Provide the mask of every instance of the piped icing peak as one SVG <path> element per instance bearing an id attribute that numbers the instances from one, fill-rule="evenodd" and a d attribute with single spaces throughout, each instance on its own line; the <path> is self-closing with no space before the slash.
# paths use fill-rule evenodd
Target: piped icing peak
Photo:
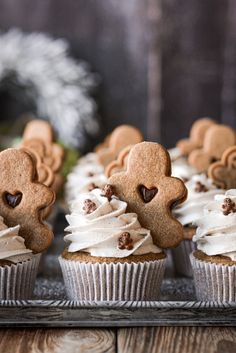
<path id="1" fill-rule="evenodd" d="M 65 241 L 70 243 L 68 249 L 69 252 L 83 251 L 89 253 L 93 256 L 122 258 L 131 255 L 140 255 L 150 253 L 160 253 L 161 249 L 154 245 L 151 236 L 150 231 L 142 227 L 138 220 L 137 214 L 133 213 L 126 213 L 127 203 L 118 199 L 108 184 L 102 189 L 97 188 L 88 193 L 81 194 L 71 205 L 71 214 L 66 216 L 69 226 L 64 230 L 70 233 L 64 237 Z"/>
<path id="2" fill-rule="evenodd" d="M 197 242 L 197 248 L 210 256 L 217 255 L 223 255 L 229 257 L 231 260 L 236 261 L 236 193 L 236 189 L 227 190 L 224 195 L 220 194 L 215 196 L 214 201 L 209 202 L 204 209 L 204 216 L 196 222 L 198 226 L 195 237 L 193 237 L 193 241 Z"/>
<path id="3" fill-rule="evenodd" d="M 5 224 L 3 219 L 0 215 L 0 260 L 8 260 L 14 263 L 15 263 L 29 259 L 31 256 L 32 251 L 26 248 L 24 239 L 20 236 L 19 237 L 18 233 L 20 226 L 18 225 L 14 227 L 10 227 L 8 228 L 6 224 Z"/>

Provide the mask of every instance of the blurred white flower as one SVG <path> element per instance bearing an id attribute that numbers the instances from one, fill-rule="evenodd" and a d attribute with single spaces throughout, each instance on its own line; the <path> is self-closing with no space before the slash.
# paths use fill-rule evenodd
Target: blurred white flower
<path id="1" fill-rule="evenodd" d="M 36 112 L 39 117 L 47 119 L 51 122 L 58 134 L 59 138 L 69 145 L 76 147 L 82 147 L 85 141 L 85 133 L 92 135 L 98 131 L 98 124 L 96 120 L 97 105 L 91 95 L 92 91 L 97 85 L 99 80 L 98 76 L 90 72 L 86 63 L 77 61 L 70 57 L 68 53 L 68 43 L 63 39 L 53 39 L 46 35 L 41 33 L 36 33 L 26 34 L 16 28 L 5 33 L 0 33 L 0 83 L 10 75 L 15 78 L 15 85 L 20 84 L 25 88 L 26 94 L 33 99 L 36 106 Z"/>

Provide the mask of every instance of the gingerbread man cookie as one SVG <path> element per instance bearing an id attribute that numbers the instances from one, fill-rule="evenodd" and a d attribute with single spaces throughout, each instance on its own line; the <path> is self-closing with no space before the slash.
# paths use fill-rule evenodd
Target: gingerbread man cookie
<path id="1" fill-rule="evenodd" d="M 225 125 L 215 124 L 208 129 L 205 135 L 203 147 L 201 149 L 197 149 L 191 152 L 188 159 L 189 164 L 194 167 L 200 172 L 206 172 L 210 164 L 220 159 L 225 150 L 230 147 L 234 145 L 236 141 L 235 135 L 235 131 L 231 128 Z"/>
<path id="2" fill-rule="evenodd" d="M 44 120 L 38 119 L 34 119 L 27 123 L 25 127 L 23 134 L 23 140 L 27 140 L 36 138 L 51 143 L 53 142 L 54 136 L 52 127 L 50 123 Z"/>
<path id="3" fill-rule="evenodd" d="M 116 195 L 122 200 L 128 202 L 128 210 L 137 213 L 139 220 L 142 226 L 150 230 L 155 244 L 162 248 L 174 247 L 178 245 L 183 238 L 183 226 L 172 216 L 171 209 L 175 204 L 183 202 L 187 196 L 187 190 L 183 182 L 179 179 L 171 176 L 171 164 L 168 152 L 159 144 L 151 142 L 144 142 L 134 145 L 129 154 L 127 166 L 127 170 L 123 172 L 117 173 L 111 176 L 108 181 L 113 188 Z"/>
<path id="4" fill-rule="evenodd" d="M 208 170 L 208 176 L 213 180 L 214 184 L 223 189 L 235 189 L 236 187 L 236 146 L 232 146 L 226 150 L 225 151 L 222 156 L 221 161 L 216 162 L 211 165 L 210 166 Z"/>
<path id="5" fill-rule="evenodd" d="M 41 252 L 48 248 L 53 238 L 53 234 L 50 228 L 42 222 L 42 211 L 47 207 L 53 204 L 56 195 L 46 186 L 37 181 L 36 167 L 33 160 L 29 154 L 22 150 L 18 149 L 7 149 L 0 153 L 0 163 L 1 167 L 0 180 L 0 214 L 4 219 L 5 223 L 10 227 L 20 225 L 19 235 L 25 239 L 26 247 L 36 253 Z"/>
<path id="6" fill-rule="evenodd" d="M 97 154 L 99 162 L 105 167 L 112 161 L 116 159 L 119 153 L 124 147 L 141 142 L 143 139 L 141 132 L 136 128 L 132 126 L 126 125 L 122 125 L 113 130 L 109 140 L 108 147 L 103 148 L 98 150 Z"/>
<path id="7" fill-rule="evenodd" d="M 107 177 L 108 178 L 114 174 L 115 173 L 120 172 L 126 170 L 128 157 L 130 151 L 133 146 L 134 145 L 130 145 L 126 147 L 119 153 L 117 160 L 112 161 L 112 162 L 106 167 L 105 174 Z"/>
<path id="8" fill-rule="evenodd" d="M 215 121 L 209 118 L 202 118 L 200 119 L 199 119 L 194 122 L 190 131 L 190 135 L 188 139 L 184 139 L 180 140 L 177 144 L 177 146 L 180 150 L 182 154 L 182 155 L 187 156 L 194 150 L 197 148 L 201 148 L 203 146 L 204 138 L 206 133 L 209 128 L 210 127 L 215 124 Z"/>

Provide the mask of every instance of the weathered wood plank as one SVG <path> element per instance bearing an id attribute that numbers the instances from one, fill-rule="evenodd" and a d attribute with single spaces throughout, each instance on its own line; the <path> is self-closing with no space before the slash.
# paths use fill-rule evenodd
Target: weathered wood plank
<path id="1" fill-rule="evenodd" d="M 236 303 L 228 304 L 221 304 L 214 302 L 205 303 L 203 302 L 99 302 L 47 301 L 29 301 L 25 302 L 0 302 L 0 326 L 5 327 L 97 327 L 156 326 L 183 326 L 187 325 L 204 326 L 236 326 Z"/>
<path id="2" fill-rule="evenodd" d="M 96 330 L 80 329 L 68 330 L 62 329 L 40 329 L 34 330 L 30 329 L 24 330 L 19 330 L 0 330 L 0 352 L 9 353 L 42 353 L 72 353 L 76 352 L 91 353 L 104 353 L 102 352 L 112 353 L 116 353 L 116 339 L 115 332 L 111 330 Z"/>
<path id="3" fill-rule="evenodd" d="M 119 328 L 117 336 L 117 346 L 118 348 L 117 353 L 127 353 L 131 352 L 140 353 L 200 353 L 236 353 L 236 328 L 227 328 L 217 327 L 213 328 L 205 327 L 160 327 L 156 328 L 152 327 L 148 328 L 142 328 L 120 329 Z"/>

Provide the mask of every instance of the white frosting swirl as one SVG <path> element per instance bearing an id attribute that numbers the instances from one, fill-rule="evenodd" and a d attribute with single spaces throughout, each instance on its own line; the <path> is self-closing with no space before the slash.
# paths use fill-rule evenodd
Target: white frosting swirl
<path id="1" fill-rule="evenodd" d="M 181 222 L 183 226 L 191 225 L 195 225 L 195 224 L 203 215 L 203 209 L 205 205 L 209 202 L 213 200 L 214 196 L 218 194 L 222 194 L 226 191 L 216 188 L 211 179 L 208 178 L 203 174 L 199 175 L 194 175 L 189 181 L 185 183 L 188 191 L 188 196 L 187 200 L 183 203 L 177 206 L 174 210 L 174 214 L 177 219 Z M 206 187 L 208 191 L 196 192 L 196 188 L 198 182 L 199 182 Z"/>
<path id="2" fill-rule="evenodd" d="M 198 174 L 198 171 L 193 167 L 189 165 L 186 157 L 180 157 L 173 161 L 172 162 L 171 167 L 172 165 L 172 176 L 177 177 L 184 180 L 185 182 L 185 179 L 189 179 L 194 175 Z"/>
<path id="3" fill-rule="evenodd" d="M 230 198 L 236 205 L 236 189 L 232 189 L 227 191 L 224 195 L 216 195 L 214 200 L 206 205 L 204 209 L 204 217 L 198 220 L 197 224 L 198 226 L 196 234 L 193 238 L 193 241 L 197 242 L 197 248 L 202 251 L 206 254 L 210 256 L 217 255 L 223 255 L 229 257 L 231 260 L 236 261 L 236 213 L 230 213 L 224 216 L 222 206 L 225 198 Z"/>
<path id="4" fill-rule="evenodd" d="M 107 183 L 107 179 L 104 173 L 104 167 L 98 162 L 97 157 L 95 153 L 90 153 L 85 156 L 81 158 L 70 174 L 68 175 L 66 184 L 65 189 L 65 195 L 68 205 L 80 194 L 89 191 L 89 188 L 92 183 L 96 185 L 97 187 L 101 188 Z"/>
<path id="5" fill-rule="evenodd" d="M 71 233 L 64 237 L 65 241 L 71 242 L 68 248 L 69 252 L 83 251 L 89 253 L 93 256 L 123 258 L 132 254 L 137 255 L 152 253 L 160 253 L 162 250 L 153 244 L 152 238 L 149 230 L 142 228 L 135 213 L 126 213 L 127 203 L 120 200 L 113 196 L 110 202 L 106 197 L 101 196 L 101 189 L 95 189 L 89 193 L 81 194 L 72 205 L 71 210 L 71 214 L 66 216 L 69 226 L 64 230 Z M 129 250 L 125 249 L 121 250 L 118 246 L 118 240 L 123 232 L 129 232 L 133 242 L 133 248 Z M 96 204 L 96 208 L 91 214 L 86 214 L 83 209 L 86 198 L 90 200 Z"/>
<path id="6" fill-rule="evenodd" d="M 18 232 L 20 227 L 18 224 L 17 226 L 8 228 L 4 223 L 2 217 L 0 217 L 0 260 L 4 260 L 2 259 L 8 260 L 14 263 L 16 263 L 22 261 L 28 260 L 32 255 L 31 256 L 32 251 L 26 248 L 24 241 L 24 239 L 18 235 Z"/>

